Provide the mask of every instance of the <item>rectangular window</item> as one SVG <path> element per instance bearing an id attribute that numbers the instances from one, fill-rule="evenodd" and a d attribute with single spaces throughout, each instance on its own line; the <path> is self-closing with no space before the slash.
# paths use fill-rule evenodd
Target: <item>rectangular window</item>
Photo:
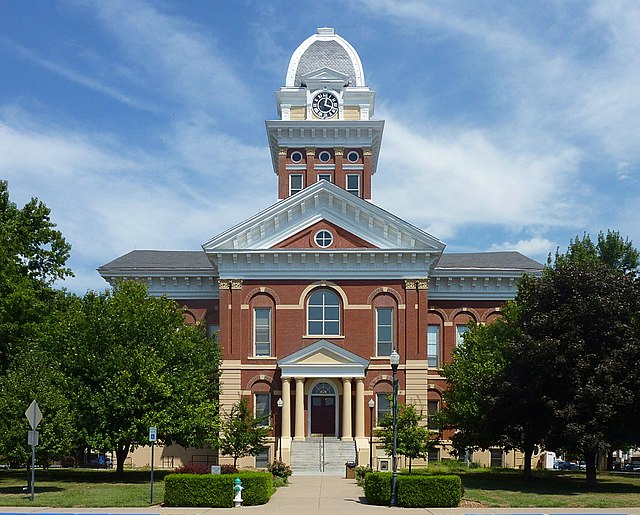
<path id="1" fill-rule="evenodd" d="M 492 467 L 499 468 L 503 467 L 503 451 L 500 449 L 491 449 L 490 452 L 491 457 L 491 461 L 490 466 Z"/>
<path id="2" fill-rule="evenodd" d="M 216 324 L 208 324 L 207 327 L 207 335 L 209 339 L 213 339 L 214 337 L 218 337 L 219 329 L 220 331 L 220 326 Z"/>
<path id="3" fill-rule="evenodd" d="M 289 177 L 289 194 L 292 195 L 302 190 L 304 186 L 303 183 L 303 174 L 291 174 Z"/>
<path id="4" fill-rule="evenodd" d="M 440 404 L 438 400 L 428 400 L 428 407 L 427 405 L 428 413 L 427 415 L 428 427 L 429 430 L 438 430 L 437 416 L 439 409 Z"/>
<path id="5" fill-rule="evenodd" d="M 332 174 L 322 173 L 320 174 L 318 174 L 317 177 L 318 182 L 322 180 L 329 181 L 327 182 L 332 182 Z"/>
<path id="6" fill-rule="evenodd" d="M 271 308 L 254 308 L 254 342 L 255 356 L 271 356 Z"/>
<path id="7" fill-rule="evenodd" d="M 428 366 L 434 368 L 439 367 L 440 363 L 440 354 L 439 350 L 440 346 L 440 325 L 429 325 L 428 328 L 427 348 Z"/>
<path id="8" fill-rule="evenodd" d="M 268 467 L 270 462 L 269 457 L 269 449 L 270 448 L 266 447 L 258 454 L 256 456 L 255 460 L 255 464 L 256 468 L 266 468 Z"/>
<path id="9" fill-rule="evenodd" d="M 270 425 L 270 416 L 271 412 L 270 407 L 270 393 L 255 393 L 254 396 L 255 418 L 260 420 L 259 425 L 266 427 Z"/>
<path id="10" fill-rule="evenodd" d="M 377 328 L 376 336 L 377 342 L 377 356 L 389 356 L 393 348 L 393 308 L 376 308 Z"/>
<path id="11" fill-rule="evenodd" d="M 376 425 L 379 425 L 384 417 L 391 414 L 391 401 L 390 399 L 392 395 L 391 393 L 380 393 L 376 395 Z"/>
<path id="12" fill-rule="evenodd" d="M 360 197 L 360 174 L 347 174 L 346 179 L 346 190 L 351 193 L 359 197 Z"/>
<path id="13" fill-rule="evenodd" d="M 464 342 L 464 335 L 468 330 L 468 329 L 467 325 L 456 325 L 456 345 L 462 345 Z"/>
<path id="14" fill-rule="evenodd" d="M 437 448 L 433 448 L 428 451 L 428 462 L 435 462 L 439 461 L 440 457 L 440 450 Z"/>

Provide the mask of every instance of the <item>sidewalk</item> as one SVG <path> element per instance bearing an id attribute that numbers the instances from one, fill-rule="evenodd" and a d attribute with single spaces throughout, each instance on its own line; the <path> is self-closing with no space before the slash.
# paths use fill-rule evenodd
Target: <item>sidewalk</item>
<path id="1" fill-rule="evenodd" d="M 433 515 L 458 515 L 473 514 L 494 515 L 516 514 L 520 515 L 531 514 L 619 514 L 640 515 L 640 507 L 628 508 L 595 509 L 585 508 L 397 508 L 382 506 L 370 506 L 365 503 L 363 491 L 354 481 L 331 476 L 295 476 L 290 477 L 290 486 L 279 488 L 267 505 L 248 507 L 223 509 L 219 508 L 165 508 L 157 506 L 146 508 L 42 508 L 35 507 L 9 508 L 0 507 L 0 515 L 9 513 L 50 514 L 87 514 L 186 515 L 220 515 L 246 513 L 250 515 L 274 514 L 285 515 L 342 515 L 387 513 L 392 512 L 397 514 L 418 513 Z"/>

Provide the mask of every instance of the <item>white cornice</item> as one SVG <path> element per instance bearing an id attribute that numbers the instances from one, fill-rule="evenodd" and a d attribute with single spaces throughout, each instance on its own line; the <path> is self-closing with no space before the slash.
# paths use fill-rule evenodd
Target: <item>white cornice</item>
<path id="1" fill-rule="evenodd" d="M 173 299 L 219 299 L 219 290 L 217 282 L 218 276 L 213 274 L 203 275 L 184 274 L 184 273 L 166 270 L 154 273 L 146 273 L 142 274 L 139 272 L 134 273 L 125 271 L 121 272 L 115 271 L 103 275 L 103 277 L 111 286 L 115 285 L 116 281 L 123 279 L 136 280 L 143 282 L 147 288 L 148 294 L 153 297 L 158 297 L 164 295 Z"/>
<path id="2" fill-rule="evenodd" d="M 269 279 L 299 279 L 303 280 L 344 279 L 362 280 L 367 279 L 406 279 L 418 277 L 428 277 L 440 255 L 438 251 L 433 253 L 421 251 L 405 250 L 384 251 L 379 249 L 336 249 L 336 251 L 315 249 L 272 249 L 264 251 L 236 251 L 230 250 L 209 252 L 208 256 L 217 266 L 220 278 Z"/>
<path id="3" fill-rule="evenodd" d="M 351 148 L 370 148 L 372 153 L 372 175 L 376 170 L 384 126 L 384 120 L 329 120 L 325 121 L 299 120 L 266 120 L 266 125 L 268 140 L 271 151 L 273 168 L 276 174 L 278 169 L 278 148 L 300 148 L 309 146 L 332 148 L 336 147 Z"/>
<path id="4" fill-rule="evenodd" d="M 330 221 L 370 243 L 383 251 L 407 250 L 411 252 L 429 252 L 439 256 L 446 246 L 438 239 L 371 203 L 358 197 L 327 181 L 318 181 L 300 192 L 277 203 L 203 244 L 203 248 L 207 254 L 214 254 L 221 251 L 270 250 L 277 244 L 322 219 Z"/>

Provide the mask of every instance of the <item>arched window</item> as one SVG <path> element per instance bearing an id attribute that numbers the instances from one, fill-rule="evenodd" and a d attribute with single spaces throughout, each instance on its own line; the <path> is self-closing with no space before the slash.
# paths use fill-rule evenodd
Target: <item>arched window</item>
<path id="1" fill-rule="evenodd" d="M 308 304 L 307 318 L 308 322 L 307 335 L 329 336 L 338 336 L 340 333 L 340 302 L 337 294 L 330 290 L 325 289 L 321 289 L 316 291 L 309 297 Z"/>

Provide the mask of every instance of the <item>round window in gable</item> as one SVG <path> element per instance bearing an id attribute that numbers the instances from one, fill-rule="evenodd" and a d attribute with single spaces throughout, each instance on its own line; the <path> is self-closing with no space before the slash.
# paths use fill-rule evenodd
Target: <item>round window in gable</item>
<path id="1" fill-rule="evenodd" d="M 333 242 L 333 236 L 331 232 L 327 230 L 321 230 L 316 233 L 314 238 L 315 242 L 318 246 L 322 248 L 326 248 L 330 246 Z"/>
<path id="2" fill-rule="evenodd" d="M 352 163 L 356 163 L 359 159 L 360 157 L 358 152 L 354 151 L 350 151 L 349 153 L 348 151 L 347 157 L 348 161 Z"/>
<path id="3" fill-rule="evenodd" d="M 324 163 L 326 163 L 330 161 L 331 160 L 331 156 L 330 152 L 326 151 L 321 151 L 318 156 L 319 160 Z"/>
<path id="4" fill-rule="evenodd" d="M 293 161 L 295 163 L 299 163 L 303 160 L 303 156 L 302 152 L 298 151 L 293 151 L 290 156 L 292 162 Z"/>

